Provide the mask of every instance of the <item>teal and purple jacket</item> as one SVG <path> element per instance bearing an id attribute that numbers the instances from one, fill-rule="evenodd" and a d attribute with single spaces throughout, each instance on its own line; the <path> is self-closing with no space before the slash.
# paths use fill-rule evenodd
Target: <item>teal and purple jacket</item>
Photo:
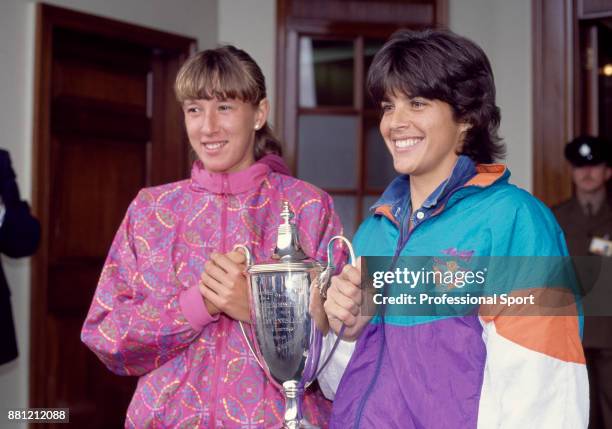
<path id="1" fill-rule="evenodd" d="M 400 429 L 473 428 L 586 428 L 588 420 L 588 382 L 580 336 L 580 318 L 576 315 L 544 316 L 473 315 L 456 317 L 408 316 L 374 317 L 359 338 L 336 392 L 330 428 L 344 429 L 355 428 Z M 539 200 L 508 182 L 510 172 L 502 165 L 474 165 L 469 158 L 461 156 L 450 176 L 414 214 L 410 207 L 409 176 L 401 176 L 391 183 L 375 206 L 375 213 L 361 224 L 353 242 L 360 256 L 435 256 L 468 254 L 478 256 L 565 256 L 567 251 L 563 235 L 552 214 Z"/>

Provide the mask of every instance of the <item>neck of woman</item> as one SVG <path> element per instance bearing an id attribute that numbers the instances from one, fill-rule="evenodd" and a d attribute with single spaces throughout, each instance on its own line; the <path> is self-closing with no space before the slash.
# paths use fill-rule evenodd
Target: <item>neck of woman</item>
<path id="1" fill-rule="evenodd" d="M 411 198 L 412 212 L 418 210 L 429 196 L 446 180 L 451 176 L 457 160 L 456 158 L 440 168 L 436 171 L 432 171 L 430 174 L 424 175 L 410 175 L 410 194 Z"/>

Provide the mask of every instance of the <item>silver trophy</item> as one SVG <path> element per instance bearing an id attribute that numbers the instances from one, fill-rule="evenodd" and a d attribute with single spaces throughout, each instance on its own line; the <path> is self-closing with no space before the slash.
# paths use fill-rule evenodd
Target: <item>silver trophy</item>
<path id="1" fill-rule="evenodd" d="M 302 398 L 305 390 L 328 362 L 342 336 L 342 331 L 324 363 L 318 371 L 322 345 L 322 335 L 309 314 L 310 288 L 317 287 L 324 298 L 333 269 L 333 242 L 340 239 L 348 246 L 350 257 L 350 263 L 354 265 L 355 259 L 351 244 L 345 237 L 337 236 L 331 238 L 327 248 L 327 266 L 309 258 L 301 248 L 296 227 L 292 222 L 294 216 L 285 200 L 280 216 L 284 220 L 278 227 L 277 246 L 270 262 L 253 265 L 250 251 L 246 246 L 238 245 L 234 249 L 241 248 L 246 252 L 251 316 L 251 324 L 247 327 L 240 323 L 242 332 L 251 351 L 259 364 L 272 382 L 283 392 L 285 398 L 284 429 L 316 428 L 305 420 L 302 414 Z M 247 329 L 251 335 L 247 335 Z"/>

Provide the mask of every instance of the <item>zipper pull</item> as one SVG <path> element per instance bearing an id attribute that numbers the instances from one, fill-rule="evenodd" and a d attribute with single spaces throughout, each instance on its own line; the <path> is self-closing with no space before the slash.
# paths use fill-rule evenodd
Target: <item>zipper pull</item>
<path id="1" fill-rule="evenodd" d="M 227 193 L 228 184 L 227 179 L 227 175 L 226 173 L 222 173 L 222 185 L 221 190 L 223 195 L 226 195 Z"/>

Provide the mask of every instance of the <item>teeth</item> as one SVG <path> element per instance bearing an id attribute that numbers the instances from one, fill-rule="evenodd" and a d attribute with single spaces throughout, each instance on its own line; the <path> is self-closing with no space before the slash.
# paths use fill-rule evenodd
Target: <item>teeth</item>
<path id="1" fill-rule="evenodd" d="M 206 143 L 203 145 L 207 148 L 205 149 L 213 150 L 217 149 L 221 147 L 226 143 L 223 142 L 219 142 L 221 143 Z"/>
<path id="2" fill-rule="evenodd" d="M 395 140 L 394 142 L 396 147 L 399 148 L 404 148 L 413 146 L 420 142 L 422 140 L 419 138 L 409 138 L 411 139 Z"/>

